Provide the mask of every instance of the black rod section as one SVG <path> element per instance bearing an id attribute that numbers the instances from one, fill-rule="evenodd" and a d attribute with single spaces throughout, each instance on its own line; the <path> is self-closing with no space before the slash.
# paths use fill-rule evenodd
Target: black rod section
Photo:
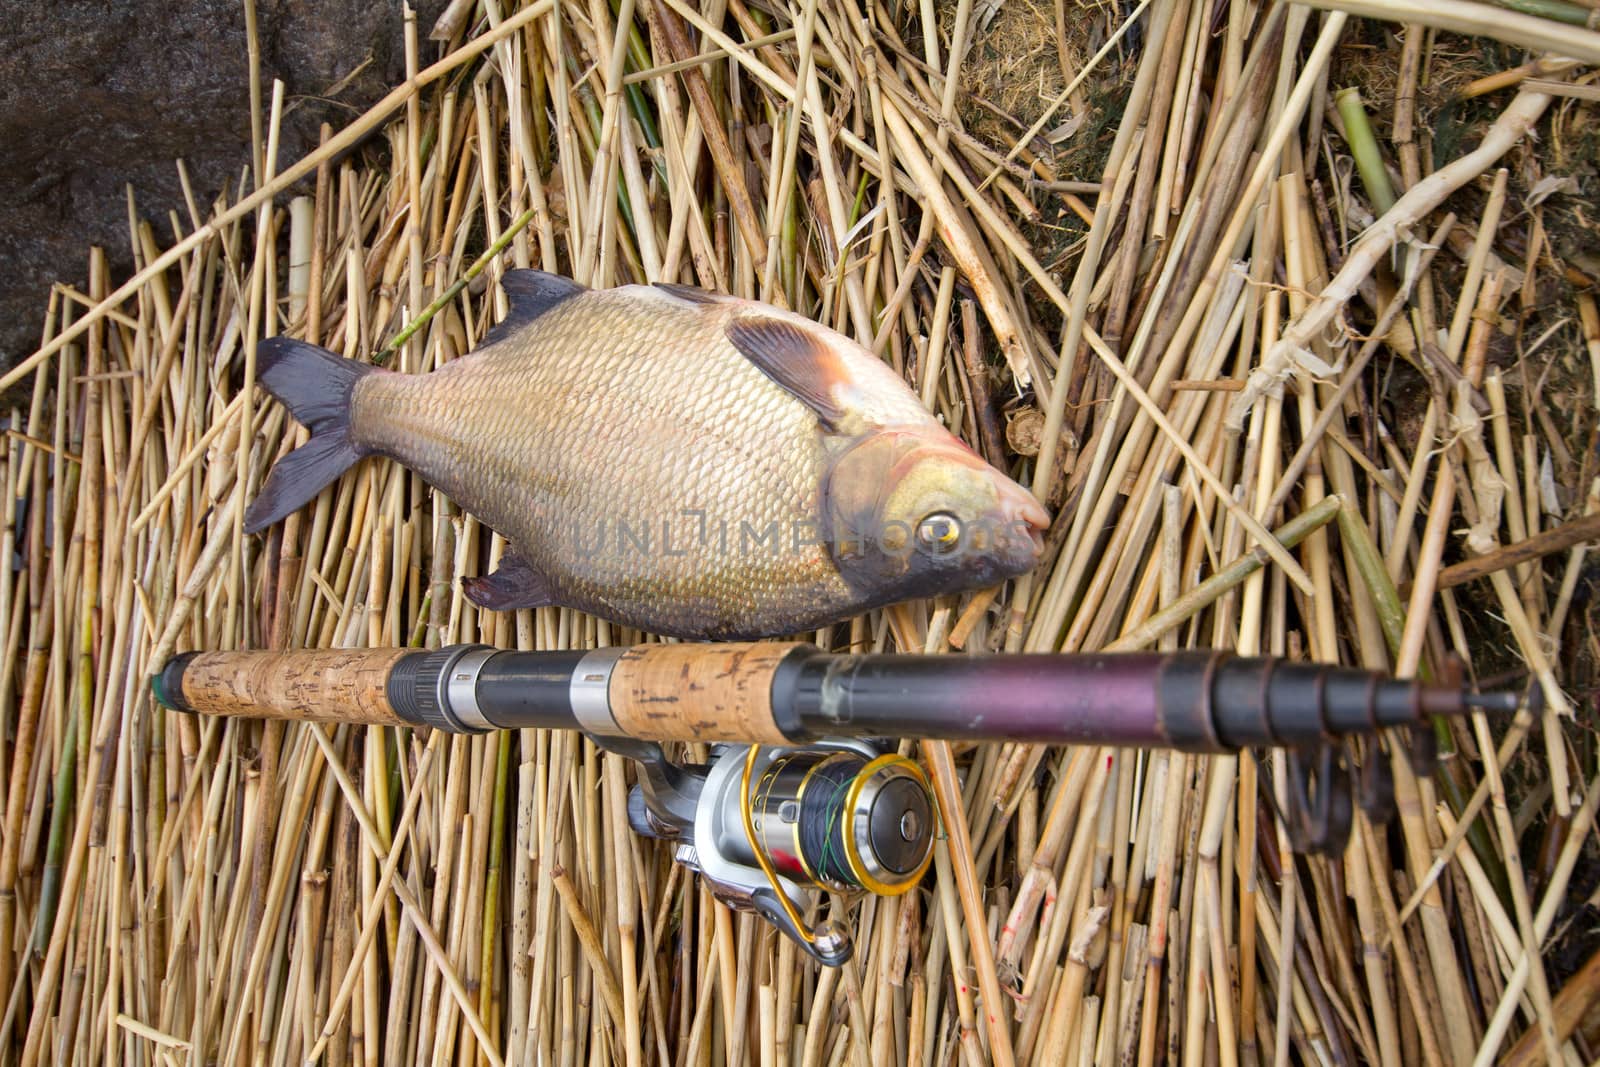
<path id="1" fill-rule="evenodd" d="M 1351 668 L 1205 652 L 1048 655 L 942 656 L 901 655 L 811 656 L 774 680 L 774 702 L 781 726 L 797 740 L 825 736 L 907 736 L 959 740 L 1172 747 L 1195 752 L 1220 752 L 1255 746 L 1302 746 L 1379 729 L 1420 724 L 1434 714 L 1462 714 L 1468 697 L 1460 691 Z"/>

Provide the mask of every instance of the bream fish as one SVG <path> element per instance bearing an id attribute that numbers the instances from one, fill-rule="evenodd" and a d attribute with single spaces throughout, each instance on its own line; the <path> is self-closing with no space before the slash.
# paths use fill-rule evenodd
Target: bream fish
<path id="1" fill-rule="evenodd" d="M 567 279 L 538 271 L 511 271 L 501 280 L 512 310 L 474 352 L 423 375 L 388 372 L 292 339 L 272 338 L 258 346 L 259 382 L 313 432 L 310 441 L 278 462 L 246 514 L 246 530 L 256 532 L 300 508 L 365 455 L 385 455 L 406 466 L 509 540 L 510 549 L 492 575 L 462 580 L 469 599 L 495 611 L 561 604 L 647 631 L 686 638 L 742 639 L 798 633 L 887 604 L 994 585 L 1035 567 L 1050 516 L 1030 494 L 944 429 L 893 371 L 860 345 L 803 317 L 758 303 L 671 284 L 591 290 Z"/>

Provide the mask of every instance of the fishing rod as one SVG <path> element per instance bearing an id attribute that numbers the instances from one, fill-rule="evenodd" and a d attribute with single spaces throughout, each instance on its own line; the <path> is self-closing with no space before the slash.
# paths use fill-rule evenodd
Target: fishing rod
<path id="1" fill-rule="evenodd" d="M 458 733 L 527 728 L 579 729 L 604 748 L 638 761 L 642 774 L 629 796 L 628 818 L 637 833 L 677 843 L 676 859 L 703 875 L 719 900 L 761 914 L 822 963 L 836 966 L 850 957 L 850 940 L 838 923 L 808 924 L 806 890 L 900 894 L 915 886 L 929 866 L 938 817 L 932 792 L 920 766 L 884 747 L 884 738 L 1168 748 L 1195 753 L 1227 753 L 1260 746 L 1283 746 L 1290 754 L 1285 821 L 1297 849 L 1341 851 L 1357 804 L 1377 823 L 1393 814 L 1388 762 L 1370 747 L 1384 728 L 1409 730 L 1405 753 L 1421 771 L 1432 761 L 1430 719 L 1481 710 L 1511 713 L 1520 705 L 1517 693 L 1472 694 L 1455 680 L 1432 684 L 1358 669 L 1215 652 L 983 655 L 831 654 L 804 643 L 645 644 L 574 651 L 531 652 L 462 644 L 429 651 L 398 649 L 185 653 L 170 660 L 151 681 L 156 699 L 173 710 L 206 714 L 432 728 Z M 662 742 L 707 742 L 713 747 L 703 765 L 667 759 Z M 1364 762 L 1353 759 L 1356 743 L 1369 745 Z"/>

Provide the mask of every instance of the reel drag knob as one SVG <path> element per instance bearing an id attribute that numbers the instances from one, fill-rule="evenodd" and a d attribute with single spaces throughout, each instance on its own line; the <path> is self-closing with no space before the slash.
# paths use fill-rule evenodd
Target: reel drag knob
<path id="1" fill-rule="evenodd" d="M 919 880 L 931 857 L 935 817 L 927 783 L 916 765 L 891 756 L 883 759 L 897 762 L 865 767 L 856 777 L 853 797 L 846 803 L 852 822 L 846 845 L 846 858 L 859 860 L 859 871 L 852 862 L 852 872 L 863 885 L 877 893 L 893 895 L 906 891 Z"/>

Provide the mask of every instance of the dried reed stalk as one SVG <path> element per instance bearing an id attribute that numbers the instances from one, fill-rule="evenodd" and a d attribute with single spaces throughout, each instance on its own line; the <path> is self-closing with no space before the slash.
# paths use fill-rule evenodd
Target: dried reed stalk
<path id="1" fill-rule="evenodd" d="M 1589 98 L 1544 87 L 1501 98 L 1470 152 L 1430 161 L 1420 89 L 1446 54 L 1428 24 L 1597 59 L 1592 32 L 1475 3 L 1286 5 L 1151 0 L 1120 19 L 1110 6 L 1060 10 L 1032 28 L 1049 87 L 1025 115 L 1004 115 L 994 5 L 555 3 L 454 0 L 428 33 L 408 22 L 405 82 L 309 155 L 273 174 L 282 97 L 253 79 L 249 190 L 151 224 L 129 203 L 134 272 L 118 284 L 95 253 L 86 290 L 53 289 L 38 350 L 7 373 L 0 557 L 0 692 L 0 1048 L 15 1062 L 627 1063 L 631 1064 L 1464 1062 L 1574 1054 L 1568 1010 L 1591 995 L 1541 960 L 1597 811 L 1591 748 L 1563 717 L 1596 656 L 1580 583 L 1596 510 L 1587 442 L 1600 374 L 1600 316 L 1555 260 L 1553 198 L 1524 211 L 1540 168 L 1527 136 L 1566 146 Z M 252 384 L 255 342 L 283 332 L 419 374 L 462 356 L 506 310 L 494 278 L 532 264 L 597 284 L 694 282 L 779 302 L 834 324 L 880 352 L 946 422 L 1058 508 L 1047 562 L 1029 579 L 954 602 L 892 609 L 814 636 L 832 647 L 970 651 L 1214 647 L 1440 674 L 1454 652 L 1485 673 L 1520 659 L 1551 699 L 1532 749 L 1533 716 L 1451 733 L 1440 773 L 1415 775 L 1400 737 L 1363 749 L 1360 765 L 1393 762 L 1401 817 L 1393 834 L 1360 821 L 1345 857 L 1295 861 L 1275 812 L 1290 806 L 1285 759 L 925 744 L 946 827 L 929 882 L 905 899 L 818 901 L 856 936 L 852 966 L 825 973 L 627 829 L 628 764 L 579 737 L 532 731 L 476 738 L 189 719 L 154 706 L 145 678 L 178 649 L 477 642 L 555 650 L 643 638 L 568 610 L 486 614 L 462 599 L 455 578 L 491 565 L 502 541 L 393 464 L 365 464 L 267 538 L 242 538 L 239 517 L 272 460 L 304 437 Z M 1361 73 L 1346 12 L 1407 21 L 1392 101 L 1370 84 L 1332 104 Z M 1574 69 L 1548 57 L 1469 89 L 1484 95 Z M 1116 133 L 1045 131 L 1086 104 L 1114 117 Z M 1546 843 L 1525 870 L 1519 849 L 1531 823 Z"/>

